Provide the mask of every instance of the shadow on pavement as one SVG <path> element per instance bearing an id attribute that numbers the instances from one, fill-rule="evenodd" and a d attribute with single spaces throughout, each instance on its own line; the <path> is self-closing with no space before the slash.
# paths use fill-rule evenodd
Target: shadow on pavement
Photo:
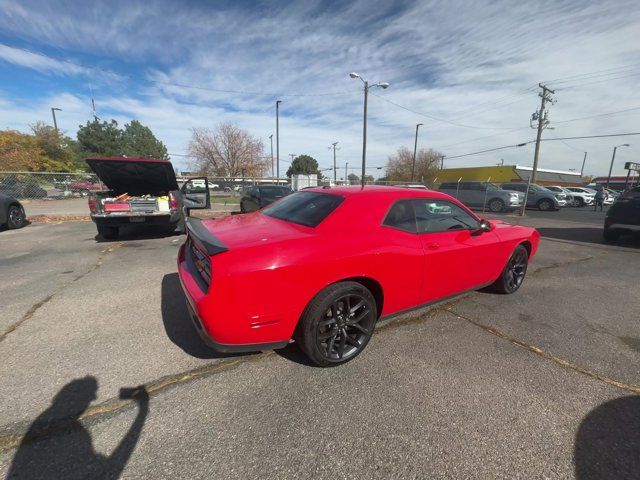
<path id="1" fill-rule="evenodd" d="M 137 416 L 127 432 L 109 457 L 94 451 L 91 435 L 78 419 L 96 397 L 98 385 L 96 378 L 89 376 L 71 381 L 63 387 L 53 399 L 50 407 L 37 417 L 30 427 L 18 448 L 8 472 L 7 479 L 82 479 L 89 478 L 112 479 L 119 478 L 134 450 L 139 438 L 148 413 L 149 396 L 145 388 L 121 389 L 120 398 L 134 399 L 138 406 Z"/>
<path id="2" fill-rule="evenodd" d="M 120 227 L 120 231 L 118 237 L 114 239 L 106 239 L 97 233 L 94 237 L 97 243 L 110 243 L 124 241 L 150 239 L 163 238 L 175 236 L 179 236 L 182 234 L 174 230 L 170 231 L 165 227 L 151 226 L 144 227 L 136 225 L 132 225 L 130 226 Z"/>
<path id="3" fill-rule="evenodd" d="M 576 434 L 574 450 L 574 459 L 575 475 L 578 480 L 605 479 L 628 479 L 640 477 L 640 396 L 626 396 L 604 403 L 593 410 L 584 418 Z"/>
<path id="4" fill-rule="evenodd" d="M 561 228 L 539 227 L 537 229 L 542 237 L 564 240 L 606 245 L 615 245 L 636 248 L 640 248 L 640 242 L 638 236 L 630 235 L 621 236 L 619 241 L 611 242 L 605 242 L 603 238 L 603 227 L 567 227 Z"/>
<path id="5" fill-rule="evenodd" d="M 234 357 L 239 355 L 219 353 L 207 346 L 200 337 L 192 321 L 186 305 L 186 299 L 180 283 L 179 277 L 177 273 L 172 273 L 164 276 L 162 280 L 161 291 L 161 310 L 164 327 L 167 335 L 172 342 L 186 353 L 194 357 L 203 359 L 222 358 Z"/>

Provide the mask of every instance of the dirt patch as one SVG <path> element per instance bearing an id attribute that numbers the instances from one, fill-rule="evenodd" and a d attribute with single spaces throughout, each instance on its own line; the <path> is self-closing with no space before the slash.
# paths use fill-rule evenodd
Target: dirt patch
<path id="1" fill-rule="evenodd" d="M 27 220 L 32 223 L 52 223 L 64 221 L 90 221 L 91 219 L 89 215 L 34 215 L 32 216 L 28 216 Z"/>

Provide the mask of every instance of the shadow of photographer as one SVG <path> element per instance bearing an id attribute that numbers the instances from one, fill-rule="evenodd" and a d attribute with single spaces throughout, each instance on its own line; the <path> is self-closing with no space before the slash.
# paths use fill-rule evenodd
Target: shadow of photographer
<path id="1" fill-rule="evenodd" d="M 144 387 L 120 390 L 120 399 L 133 399 L 138 406 L 138 411 L 135 419 L 129 429 L 110 456 L 105 456 L 95 451 L 90 433 L 82 424 L 79 418 L 96 398 L 98 383 L 93 375 L 71 381 L 63 387 L 53 399 L 49 408 L 42 412 L 30 426 L 14 457 L 8 473 L 7 479 L 115 479 L 120 476 L 136 446 L 148 413 L 149 395 Z"/>
<path id="2" fill-rule="evenodd" d="M 582 421 L 575 438 L 574 453 L 575 478 L 579 480 L 604 479 L 635 479 L 640 478 L 640 396 L 626 396 L 609 401 L 592 410 Z"/>

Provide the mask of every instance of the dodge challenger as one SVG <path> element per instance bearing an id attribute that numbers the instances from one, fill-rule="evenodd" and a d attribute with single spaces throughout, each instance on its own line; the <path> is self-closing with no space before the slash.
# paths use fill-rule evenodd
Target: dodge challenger
<path id="1" fill-rule="evenodd" d="M 481 218 L 451 196 L 439 192 L 395 187 L 368 186 L 362 187 L 318 187 L 294 193 L 257 212 L 209 220 L 187 219 L 187 240 L 179 251 L 178 264 L 179 274 L 193 322 L 201 337 L 208 345 L 221 352 L 236 352 L 279 349 L 294 339 L 311 361 L 320 366 L 335 366 L 351 360 L 363 351 L 370 339 L 378 320 L 486 287 L 500 293 L 513 293 L 521 286 L 530 260 L 538 249 L 539 235 L 535 229 Z"/>

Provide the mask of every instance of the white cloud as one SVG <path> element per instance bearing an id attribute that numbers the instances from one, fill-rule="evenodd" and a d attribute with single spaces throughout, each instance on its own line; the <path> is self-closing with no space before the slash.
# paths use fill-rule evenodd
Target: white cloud
<path id="1" fill-rule="evenodd" d="M 370 97 L 368 155 L 370 165 L 380 165 L 401 145 L 412 146 L 415 123 L 422 123 L 419 145 L 441 148 L 448 156 L 531 140 L 535 133 L 527 127 L 531 113 L 538 107 L 537 89 L 525 90 L 541 81 L 610 69 L 602 75 L 577 77 L 567 82 L 549 82 L 557 91 L 558 103 L 550 108 L 551 119 L 558 121 L 640 106 L 640 97 L 635 86 L 640 75 L 640 53 L 637 46 L 640 12 L 635 3 L 614 1 L 584 4 L 557 2 L 534 4 L 511 1 L 425 2 L 393 4 L 361 1 L 331 5 L 313 1 L 289 5 L 258 4 L 245 10 L 235 4 L 212 7 L 159 2 L 139 6 L 115 2 L 101 4 L 42 2 L 0 2 L 0 31 L 33 45 L 30 49 L 54 48 L 62 52 L 57 58 L 88 56 L 115 70 L 136 71 L 133 76 L 163 82 L 155 83 L 122 78 L 95 87 L 100 116 L 126 121 L 134 117 L 149 125 L 174 153 L 185 153 L 192 126 L 214 126 L 223 121 L 234 121 L 268 142 L 268 135 L 275 131 L 275 100 L 281 97 L 281 159 L 289 153 L 311 153 L 326 167 L 332 158 L 327 146 L 340 140 L 339 160 L 357 164 L 361 155 L 362 102 L 361 85 L 346 75 L 355 69 L 373 81 L 391 81 L 391 89 L 373 93 L 420 112 L 479 128 L 458 127 L 405 111 L 374 96 Z M 620 165 L 640 151 L 640 139 L 546 142 L 542 147 L 541 166 L 549 168 L 580 168 L 583 150 L 589 150 L 586 173 L 606 173 L 613 144 L 626 142 L 637 145 L 619 152 Z M 56 96 L 34 97 L 29 106 L 17 102 L 0 113 L 0 125 L 10 122 L 5 116 L 33 121 L 27 115 L 44 115 L 53 100 L 65 110 L 59 116 L 61 125 L 73 133 L 80 117 L 89 118 L 87 92 L 69 91 Z M 558 124 L 546 137 L 599 134 L 639 130 L 640 111 L 619 115 Z M 533 148 L 527 147 L 449 161 L 449 165 L 474 165 L 499 162 L 531 164 Z M 41 72 L 58 71 L 61 62 L 0 45 L 0 59 Z M 210 89 L 268 93 L 264 95 L 237 94 L 186 88 L 168 84 L 198 85 Z M 283 93 L 349 92 L 345 95 L 294 97 Z M 70 72 L 101 81 L 81 70 Z M 82 114 L 67 113 L 76 106 Z M 629 64 L 628 69 L 610 70 Z"/>

